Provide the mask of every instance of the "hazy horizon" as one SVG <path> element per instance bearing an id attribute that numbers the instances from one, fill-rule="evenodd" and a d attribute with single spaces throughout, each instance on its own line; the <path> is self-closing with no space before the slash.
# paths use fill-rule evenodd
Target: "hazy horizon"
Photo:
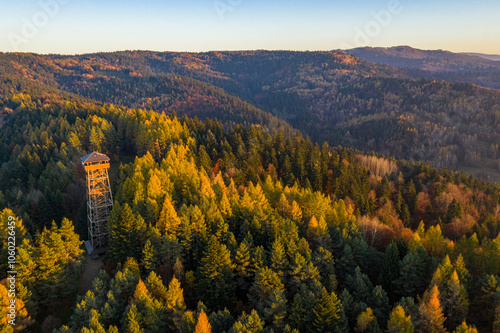
<path id="1" fill-rule="evenodd" d="M 276 52 L 326 52 L 345 51 L 350 49 L 310 50 L 277 49 L 230 49 L 222 50 L 218 49 L 202 51 L 165 50 L 143 49 L 116 49 L 118 50 L 90 52 L 76 53 L 61 53 L 47 52 L 49 53 L 22 51 L 4 51 L 0 50 L 0 53 L 30 53 L 42 55 L 52 55 L 71 56 L 86 55 L 100 53 L 138 52 L 146 52 L 165 53 L 169 52 L 176 53 L 185 53 L 200 54 L 214 52 L 253 52 L 257 51 Z M 470 51 L 471 52 L 463 51 L 456 52 L 444 49 L 419 49 L 409 45 L 396 45 L 387 47 L 373 46 L 367 46 L 371 48 L 380 48 L 387 49 L 399 47 L 408 47 L 423 51 L 441 51 L 472 56 L 485 56 L 500 57 L 500 51 L 498 54 L 486 53 Z"/>
<path id="2" fill-rule="evenodd" d="M 469 52 L 489 54 L 500 54 L 499 32 L 500 28 L 496 15 L 500 10 L 500 3 L 487 0 L 478 5 L 464 0 L 456 1 L 445 1 L 437 4 L 427 0 L 416 1 L 406 0 L 365 0 L 354 3 L 317 0 L 310 2 L 295 1 L 287 2 L 281 0 L 272 2 L 235 0 L 193 0 L 181 3 L 169 1 L 149 1 L 140 3 L 111 0 L 98 2 L 90 0 L 77 2 L 71 0 L 7 1 L 0 0 L 0 29 L 4 32 L 0 38 L 0 52 L 30 52 L 44 54 L 79 54 L 125 50 L 149 50 L 191 52 L 199 52 L 231 50 L 275 50 L 314 51 L 344 49 L 367 46 L 380 47 L 407 45 L 420 49 L 432 50 L 441 49 L 453 52 Z"/>

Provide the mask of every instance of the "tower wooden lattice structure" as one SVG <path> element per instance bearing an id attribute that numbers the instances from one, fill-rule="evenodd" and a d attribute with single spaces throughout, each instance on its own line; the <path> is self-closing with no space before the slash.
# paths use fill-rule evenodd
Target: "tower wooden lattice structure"
<path id="1" fill-rule="evenodd" d="M 87 194 L 87 210 L 88 232 L 89 239 L 86 243 L 87 251 L 91 254 L 97 254 L 105 251 L 108 244 L 108 232 L 107 225 L 113 204 L 112 194 L 108 174 L 108 170 L 110 166 L 110 159 L 104 154 L 93 152 L 81 158 L 82 163 L 86 172 Z"/>

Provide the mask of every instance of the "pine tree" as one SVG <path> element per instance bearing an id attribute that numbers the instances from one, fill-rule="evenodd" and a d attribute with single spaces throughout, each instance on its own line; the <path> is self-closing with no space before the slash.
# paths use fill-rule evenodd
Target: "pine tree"
<path id="1" fill-rule="evenodd" d="M 132 301 L 138 307 L 138 311 L 142 311 L 144 309 L 145 305 L 146 302 L 151 300 L 151 296 L 146 286 L 140 278 L 136 286 Z"/>
<path id="2" fill-rule="evenodd" d="M 316 298 L 315 294 L 303 283 L 294 297 L 291 305 L 288 322 L 292 327 L 296 328 L 300 331 L 306 331 L 310 328 L 313 323 L 314 318 L 314 314 L 311 310 L 315 307 Z"/>
<path id="3" fill-rule="evenodd" d="M 286 297 L 284 291 L 278 289 L 274 289 L 271 294 L 268 300 L 268 305 L 263 310 L 263 319 L 271 324 L 272 328 L 278 331 L 283 329 L 283 327 L 285 324 L 285 319 L 287 312 L 287 302 Z"/>
<path id="4" fill-rule="evenodd" d="M 353 275 L 348 275 L 346 279 L 345 283 L 347 290 L 351 293 L 355 300 L 359 302 L 359 301 L 367 303 L 369 302 L 369 299 L 373 289 L 373 286 L 367 275 L 363 274 L 360 268 L 357 266 Z"/>
<path id="5" fill-rule="evenodd" d="M 421 237 L 419 234 L 420 233 L 415 232 L 410 240 L 408 244 L 408 249 L 410 253 L 414 253 L 416 252 L 418 248 L 422 246 L 422 242 Z"/>
<path id="6" fill-rule="evenodd" d="M 229 306 L 231 301 L 233 300 L 233 296 L 235 285 L 233 278 L 233 263 L 231 262 L 230 253 L 226 246 L 220 243 L 215 236 L 212 236 L 201 260 L 198 271 L 199 281 L 197 285 L 199 294 L 201 298 L 209 307 L 214 308 Z"/>
<path id="7" fill-rule="evenodd" d="M 355 328 L 356 333 L 357 332 L 364 333 L 373 333 L 377 332 L 377 333 L 381 332 L 380 328 L 379 328 L 377 320 L 373 313 L 372 309 L 368 307 L 365 311 L 360 314 L 357 319 L 357 324 Z"/>
<path id="8" fill-rule="evenodd" d="M 481 308 L 483 317 L 488 323 L 490 326 L 494 319 L 496 308 L 499 301 L 500 291 L 500 283 L 498 279 L 493 275 L 487 275 L 480 279 L 478 283 L 481 287 L 479 300 L 479 305 Z"/>
<path id="9" fill-rule="evenodd" d="M 469 289 L 471 280 L 472 279 L 470 274 L 466 267 L 465 261 L 463 255 L 459 254 L 454 265 L 454 267 L 458 275 L 460 282 L 464 285 L 466 289 Z"/>
<path id="10" fill-rule="evenodd" d="M 256 272 L 254 283 L 250 290 L 249 300 L 253 306 L 262 314 L 264 309 L 271 306 L 271 296 L 274 290 L 278 290 L 284 293 L 284 286 L 277 274 L 267 267 L 265 267 Z"/>
<path id="11" fill-rule="evenodd" d="M 163 234 L 173 235 L 177 235 L 181 224 L 181 220 L 178 215 L 171 201 L 167 196 L 164 201 L 163 204 L 159 219 L 156 226 L 160 231 Z"/>
<path id="12" fill-rule="evenodd" d="M 147 273 L 156 269 L 157 265 L 156 258 L 156 251 L 152 245 L 150 240 L 147 240 L 145 244 L 144 248 L 142 252 L 142 261 L 141 259 L 142 266 L 145 272 Z"/>
<path id="13" fill-rule="evenodd" d="M 74 225 L 68 218 L 62 218 L 61 226 L 54 231 L 58 233 L 61 238 L 62 242 L 64 243 L 63 247 L 65 250 L 63 261 L 65 260 L 69 261 L 81 259 L 84 252 L 85 251 L 81 249 L 81 245 L 83 242 L 75 231 Z"/>
<path id="14" fill-rule="evenodd" d="M 148 276 L 146 281 L 146 285 L 152 296 L 156 299 L 166 302 L 169 295 L 167 292 L 167 288 L 164 286 L 159 276 L 153 271 L 151 271 Z"/>
<path id="15" fill-rule="evenodd" d="M 398 247 L 396 241 L 393 240 L 387 247 L 385 251 L 380 274 L 377 281 L 384 289 L 389 291 L 391 300 L 395 301 L 395 294 L 392 292 L 394 283 L 398 278 L 400 270 L 399 252 Z"/>
<path id="16" fill-rule="evenodd" d="M 291 207 L 284 193 L 281 193 L 280 197 L 278 201 L 277 210 L 280 215 L 284 217 L 287 217 Z"/>
<path id="17" fill-rule="evenodd" d="M 450 223 L 455 218 L 461 218 L 463 213 L 462 207 L 461 206 L 456 199 L 453 199 L 449 206 L 445 217 L 445 221 L 446 223 Z"/>
<path id="18" fill-rule="evenodd" d="M 427 231 L 423 240 L 424 246 L 429 255 L 436 257 L 442 257 L 444 250 L 445 242 L 444 237 L 442 234 L 441 226 L 437 225 L 435 226 L 431 226 Z"/>
<path id="19" fill-rule="evenodd" d="M 418 253 L 408 253 L 402 260 L 400 268 L 400 276 L 394 283 L 397 295 L 401 297 L 409 296 L 413 297 L 423 292 L 427 284 L 425 263 L 419 255 Z"/>
<path id="20" fill-rule="evenodd" d="M 303 215 L 302 209 L 300 207 L 298 203 L 294 200 L 291 205 L 287 216 L 288 217 L 294 221 L 297 222 L 301 220 Z"/>
<path id="21" fill-rule="evenodd" d="M 89 329 L 85 328 L 86 327 L 82 328 L 81 332 L 84 333 L 106 333 L 106 331 L 100 322 L 100 315 L 95 309 L 91 309 L 90 314 L 90 318 Z"/>
<path id="22" fill-rule="evenodd" d="M 136 258 L 140 258 L 143 250 L 146 227 L 145 223 L 141 216 L 133 213 L 129 205 L 128 204 L 120 205 L 116 202 L 110 222 L 110 236 L 108 253 L 115 262 L 122 262 L 128 257 L 132 256 Z"/>
<path id="23" fill-rule="evenodd" d="M 218 206 L 220 211 L 222 215 L 225 219 L 230 218 L 232 215 L 233 214 L 231 205 L 229 200 L 225 192 L 223 192 Z"/>
<path id="24" fill-rule="evenodd" d="M 252 310 L 250 314 L 243 313 L 238 320 L 233 326 L 229 332 L 232 333 L 258 333 L 263 332 L 264 328 L 264 323 L 261 319 L 256 311 Z"/>
<path id="25" fill-rule="evenodd" d="M 124 322 L 124 332 L 127 333 L 140 333 L 144 332 L 140 326 L 139 321 L 139 314 L 138 316 L 136 305 L 132 304 L 129 309 L 126 315 Z"/>
<path id="26" fill-rule="evenodd" d="M 149 181 L 147 187 L 147 193 L 148 197 L 154 200 L 158 200 L 161 196 L 165 194 L 163 189 L 162 186 L 161 181 L 158 175 L 151 170 L 150 175 Z"/>
<path id="27" fill-rule="evenodd" d="M 209 320 L 212 326 L 212 331 L 215 332 L 228 332 L 231 328 L 233 325 L 235 321 L 233 317 L 227 308 L 222 311 L 220 310 L 216 312 L 212 312 L 209 317 Z"/>
<path id="28" fill-rule="evenodd" d="M 388 199 L 390 197 L 391 191 L 388 179 L 386 178 L 388 177 L 384 177 L 380 183 L 378 188 L 377 195 L 380 198 L 384 198 Z"/>
<path id="29" fill-rule="evenodd" d="M 198 317 L 194 333 L 211 333 L 212 331 L 211 326 L 205 313 L 203 309 L 202 309 Z"/>
<path id="30" fill-rule="evenodd" d="M 267 262 L 266 258 L 266 254 L 264 249 L 262 246 L 258 246 L 253 249 L 251 257 L 251 266 L 250 264 L 251 271 L 255 273 L 262 268 L 266 266 L 266 262 Z"/>
<path id="31" fill-rule="evenodd" d="M 476 333 L 478 332 L 477 329 L 468 325 L 467 324 L 464 320 L 456 329 L 454 332 L 455 333 Z"/>
<path id="32" fill-rule="evenodd" d="M 414 326 L 411 320 L 411 316 L 407 316 L 402 306 L 398 304 L 392 311 L 387 326 L 387 333 L 414 333 Z"/>
<path id="33" fill-rule="evenodd" d="M 343 324 L 339 323 L 343 317 L 342 314 L 342 306 L 335 293 L 329 294 L 325 288 L 323 287 L 321 295 L 315 306 L 313 310 L 314 316 L 314 321 L 313 323 L 314 327 L 313 332 L 336 332 L 340 333 L 343 326 Z"/>
<path id="34" fill-rule="evenodd" d="M 389 317 L 389 313 L 390 309 L 388 296 L 384 289 L 378 284 L 373 290 L 369 302 L 370 306 L 373 310 L 374 314 L 376 317 L 378 322 L 384 324 L 386 323 Z"/>
<path id="35" fill-rule="evenodd" d="M 237 279 L 238 287 L 245 292 L 248 288 L 250 281 L 250 276 L 252 275 L 251 266 L 250 268 L 251 260 L 250 246 L 248 243 L 245 238 L 245 240 L 241 242 L 236 252 L 234 261 L 235 265 L 235 270 L 238 277 Z"/>
<path id="36" fill-rule="evenodd" d="M 461 284 L 459 280 L 457 272 L 454 270 L 450 277 L 446 282 L 446 284 L 444 287 L 445 292 L 442 294 L 441 298 L 445 314 L 447 318 L 446 323 L 446 327 L 450 330 L 456 327 L 466 318 L 468 311 L 468 301 L 465 289 Z"/>
<path id="37" fill-rule="evenodd" d="M 335 291 L 337 287 L 338 282 L 335 273 L 335 261 L 331 252 L 321 247 L 314 254 L 313 259 L 313 263 L 318 269 L 320 273 L 321 277 L 321 283 L 325 286 L 327 286 L 327 290 L 331 292 Z"/>
<path id="38" fill-rule="evenodd" d="M 175 277 L 173 277 L 169 284 L 168 289 L 166 293 L 166 308 L 175 312 L 175 313 L 184 312 L 185 308 L 183 292 L 179 280 Z"/>
<path id="39" fill-rule="evenodd" d="M 355 262 L 354 254 L 350 245 L 348 244 L 347 243 L 344 247 L 342 255 L 338 258 L 337 262 L 338 270 L 338 274 L 340 278 L 345 279 L 347 275 L 351 274 L 354 271 L 356 267 L 356 260 Z"/>
<path id="40" fill-rule="evenodd" d="M 280 237 L 272 243 L 271 250 L 270 258 L 271 264 L 271 269 L 281 278 L 283 278 L 285 272 L 287 267 L 287 260 L 284 247 L 282 243 Z"/>
<path id="41" fill-rule="evenodd" d="M 419 307 L 419 324 L 420 328 L 423 332 L 436 333 L 445 333 L 444 323 L 446 319 L 443 314 L 443 313 L 439 299 L 440 294 L 437 286 L 435 285 L 430 289 L 425 292 L 421 303 Z"/>
<path id="42" fill-rule="evenodd" d="M 301 254 L 297 252 L 293 258 L 290 264 L 289 278 L 290 290 L 295 291 L 299 289 L 300 285 L 305 283 L 310 286 L 315 283 L 318 279 L 320 274 L 318 270 L 311 261 L 307 261 Z"/>

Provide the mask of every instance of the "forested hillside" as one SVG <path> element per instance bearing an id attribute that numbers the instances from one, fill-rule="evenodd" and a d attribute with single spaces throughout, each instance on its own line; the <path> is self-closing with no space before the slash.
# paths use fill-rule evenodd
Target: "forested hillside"
<path id="1" fill-rule="evenodd" d="M 373 63 L 384 64 L 404 69 L 411 77 L 444 80 L 452 82 L 472 83 L 477 85 L 495 89 L 500 89 L 500 63 L 498 57 L 492 56 L 487 59 L 488 55 L 474 54 L 461 54 L 440 50 L 429 51 L 416 49 L 406 46 L 399 46 L 388 48 L 378 48 L 364 47 L 347 50 L 345 52 L 352 55 Z"/>
<path id="2" fill-rule="evenodd" d="M 464 171 L 484 179 L 498 181 L 500 177 L 500 165 L 498 145 L 500 138 L 500 95 L 497 91 L 468 84 L 410 78 L 417 76 L 407 70 L 367 62 L 341 52 L 298 52 L 272 51 L 188 53 L 130 51 L 76 56 L 43 56 L 20 54 L 3 54 L 0 58 L 0 73 L 11 94 L 21 92 L 25 88 L 74 94 L 104 102 L 131 107 L 141 107 L 161 112 L 218 119 L 225 125 L 244 124 L 260 125 L 271 131 L 283 130 L 287 138 L 293 131 L 287 123 L 319 143 L 326 141 L 333 146 L 341 145 L 369 152 L 373 151 L 401 159 L 416 160 L 434 165 Z M 495 66 L 485 63 L 473 64 L 487 71 Z M 464 60 L 465 64 L 452 62 L 449 68 L 472 65 Z M 463 72 L 449 72 L 457 76 Z"/>
<path id="3" fill-rule="evenodd" d="M 378 155 L 366 155 L 354 150 L 317 143 L 297 133 L 266 130 L 259 126 L 225 125 L 217 121 L 196 119 L 95 102 L 65 92 L 43 90 L 46 79 L 33 76 L 32 92 L 10 81 L 0 102 L 0 204 L 2 224 L 0 263 L 6 265 L 6 220 L 13 214 L 17 220 L 18 253 L 17 324 L 13 331 L 72 332 L 471 332 L 497 332 L 500 327 L 500 185 L 421 163 L 408 163 Z M 84 177 L 79 158 L 92 150 L 105 153 L 112 158 L 112 185 L 115 202 L 109 226 L 111 236 L 104 269 L 94 281 L 92 289 L 75 299 L 76 280 L 81 273 L 83 258 L 78 246 L 86 236 Z M 0 305 L 8 300 L 4 279 L 0 287 Z M 2 332 L 13 332 L 1 313 Z M 73 309 L 67 314 L 61 305 L 63 300 Z M 166 77 L 165 88 L 178 78 Z M 166 95 L 158 103 L 172 104 Z M 0 280 L 5 278 L 6 269 L 2 266 Z M 431 90 L 440 83 L 428 83 Z M 488 90 L 483 94 L 495 98 Z"/>

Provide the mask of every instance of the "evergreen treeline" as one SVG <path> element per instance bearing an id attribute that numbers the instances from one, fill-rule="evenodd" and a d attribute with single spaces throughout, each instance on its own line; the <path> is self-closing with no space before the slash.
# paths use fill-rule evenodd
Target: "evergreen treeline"
<path id="1" fill-rule="evenodd" d="M 217 121 L 180 118 L 149 111 L 106 105 L 102 106 L 83 100 L 61 100 L 60 96 L 21 93 L 2 100 L 0 108 L 12 110 L 4 113 L 0 130 L 0 205 L 2 209 L 1 262 L 6 263 L 6 220 L 9 215 L 17 216 L 19 324 L 14 330 L 35 329 L 58 332 L 475 332 L 497 332 L 500 327 L 500 187 L 468 176 L 418 163 L 407 163 L 378 156 L 367 156 L 352 150 L 316 144 L 299 134 L 286 136 L 281 132 L 269 133 L 256 126 L 226 128 Z M 78 157 L 96 149 L 112 157 L 112 180 L 115 202 L 109 227 L 111 237 L 105 266 L 87 293 L 78 297 L 69 317 L 60 313 L 58 302 L 74 292 L 83 261 L 79 233 L 85 238 L 84 178 Z M 0 288 L 1 312 L 8 299 L 4 283 Z M 2 320 L 2 330 L 8 332 L 14 329 Z"/>

